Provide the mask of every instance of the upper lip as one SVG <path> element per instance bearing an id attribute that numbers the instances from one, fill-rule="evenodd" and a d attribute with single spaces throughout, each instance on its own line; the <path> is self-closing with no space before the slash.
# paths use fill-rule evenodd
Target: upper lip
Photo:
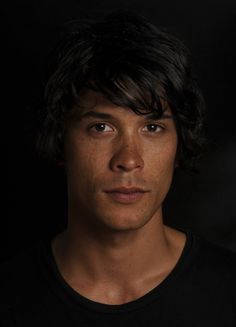
<path id="1" fill-rule="evenodd" d="M 148 191 L 138 187 L 128 187 L 130 188 L 124 187 L 119 187 L 117 188 L 112 189 L 105 191 L 108 193 L 113 193 L 115 192 L 127 194 L 138 192 L 146 192 Z"/>

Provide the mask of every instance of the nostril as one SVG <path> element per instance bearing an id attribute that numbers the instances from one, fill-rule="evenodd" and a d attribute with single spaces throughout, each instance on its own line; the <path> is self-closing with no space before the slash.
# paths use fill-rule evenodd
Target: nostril
<path id="1" fill-rule="evenodd" d="M 116 157 L 112 158 L 111 162 L 111 166 L 112 170 L 119 171 L 131 171 L 135 169 L 141 169 L 144 165 L 143 159 L 139 156 L 136 155 L 135 157 Z"/>

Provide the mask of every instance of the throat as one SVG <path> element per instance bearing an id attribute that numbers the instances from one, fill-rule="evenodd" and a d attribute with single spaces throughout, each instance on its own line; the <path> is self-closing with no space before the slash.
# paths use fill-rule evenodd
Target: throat
<path id="1" fill-rule="evenodd" d="M 117 252 L 107 250 L 104 255 L 104 251 L 89 251 L 89 243 L 87 243 L 86 248 L 76 247 L 76 252 L 69 247 L 64 243 L 59 242 L 59 238 L 52 243 L 52 250 L 58 270 L 67 284 L 71 288 L 82 296 L 95 302 L 107 304 L 121 304 L 133 301 L 143 296 L 161 284 L 169 275 L 176 265 L 182 253 L 186 240 L 186 236 L 184 233 L 168 228 L 166 229 L 167 241 L 167 246 L 148 248 L 146 252 L 137 255 L 137 249 L 132 249 L 127 259 L 127 255 L 117 257 Z M 90 254 L 89 261 L 87 255 Z"/>
<path id="2" fill-rule="evenodd" d="M 134 283 L 131 285 L 124 284 L 123 286 L 119 285 L 114 285 L 108 282 L 94 284 L 93 282 L 79 283 L 74 280 L 67 280 L 67 282 L 72 289 L 82 296 L 89 300 L 99 303 L 110 305 L 119 305 L 131 302 L 136 300 L 146 295 L 155 288 L 157 288 L 168 275 L 169 271 L 164 273 L 142 281 Z"/>

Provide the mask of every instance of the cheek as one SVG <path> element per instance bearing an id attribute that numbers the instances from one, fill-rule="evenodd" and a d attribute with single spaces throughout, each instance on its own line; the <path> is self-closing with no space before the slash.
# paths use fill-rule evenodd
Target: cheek
<path id="1" fill-rule="evenodd" d="M 79 141 L 70 142 L 67 148 L 66 156 L 67 160 L 67 174 L 71 184 L 77 185 L 77 187 L 85 189 L 90 189 L 91 192 L 94 187 L 95 182 L 106 168 L 108 164 L 109 151 L 96 144 L 86 141 L 86 142 L 82 139 Z"/>
<path id="2" fill-rule="evenodd" d="M 162 182 L 158 185 L 168 184 L 171 182 L 173 173 L 175 166 L 175 162 L 177 147 L 177 143 L 176 139 L 172 139 L 171 142 L 167 140 L 161 144 L 157 147 L 152 147 L 154 148 L 150 149 L 149 155 L 149 159 L 147 165 L 148 170 L 152 176 L 152 179 L 153 183 L 160 181 Z"/>
<path id="3" fill-rule="evenodd" d="M 168 137 L 166 137 L 162 139 L 155 143 L 149 143 L 145 144 L 146 152 L 146 157 L 152 158 L 151 162 L 152 161 L 156 160 L 161 165 L 171 165 L 171 163 L 175 161 L 176 154 L 177 148 L 177 138 L 175 135 L 171 135 Z"/>
<path id="4" fill-rule="evenodd" d="M 162 154 L 161 154 L 160 158 L 161 164 L 160 164 L 163 170 L 168 172 L 170 171 L 172 172 L 174 168 L 175 164 L 176 155 L 177 147 L 177 143 L 167 143 L 163 148 Z"/>

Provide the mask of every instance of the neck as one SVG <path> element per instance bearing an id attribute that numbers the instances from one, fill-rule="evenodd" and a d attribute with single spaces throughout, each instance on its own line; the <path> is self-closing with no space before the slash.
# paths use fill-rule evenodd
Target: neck
<path id="1" fill-rule="evenodd" d="M 120 287 L 124 285 L 141 283 L 146 280 L 156 278 L 165 274 L 172 269 L 173 263 L 177 262 L 184 244 L 184 239 L 182 233 L 177 232 L 163 224 L 161 211 L 141 228 L 135 230 L 123 231 L 100 231 L 82 226 L 74 219 L 70 219 L 67 230 L 54 239 L 53 244 L 53 250 L 58 267 L 65 279 L 75 285 L 79 285 L 78 276 L 80 276 L 80 280 L 98 284 L 106 283 Z"/>

